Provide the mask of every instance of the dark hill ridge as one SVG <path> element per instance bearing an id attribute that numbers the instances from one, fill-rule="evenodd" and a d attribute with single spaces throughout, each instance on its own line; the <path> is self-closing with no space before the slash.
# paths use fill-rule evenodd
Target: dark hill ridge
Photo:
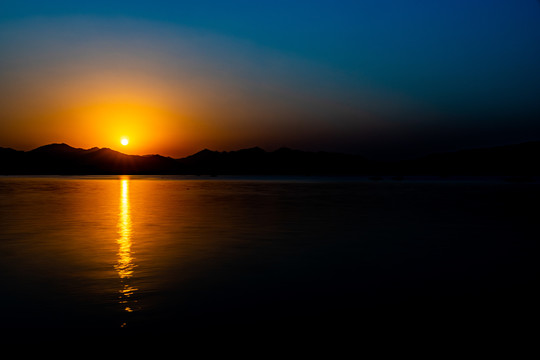
<path id="1" fill-rule="evenodd" d="M 358 155 L 351 155 L 334 153 L 314 152 L 307 152 L 282 148 L 273 152 L 267 152 L 259 147 L 227 152 L 219 152 L 206 149 L 185 158 L 176 160 L 194 174 L 275 174 L 306 175 L 329 174 L 359 174 L 365 172 L 370 166 L 369 161 Z"/>
<path id="2" fill-rule="evenodd" d="M 30 151 L 31 153 L 38 154 L 60 155 L 61 156 L 72 155 L 84 153 L 93 151 L 98 148 L 95 147 L 87 150 L 79 148 L 74 148 L 64 143 L 59 144 L 55 143 L 39 147 Z"/>
<path id="3" fill-rule="evenodd" d="M 531 142 L 486 148 L 470 149 L 462 150 L 455 152 L 433 154 L 414 160 L 404 161 L 394 164 L 393 169 L 398 170 L 404 174 L 431 175 L 506 175 L 532 176 L 540 175 L 540 141 Z"/>
<path id="4" fill-rule="evenodd" d="M 128 155 L 106 148 L 96 148 L 86 149 L 74 148 L 66 144 L 49 144 L 26 152 L 0 147 L 0 174 L 193 174 L 208 175 L 229 174 L 252 175 L 256 174 L 265 175 L 466 175 L 533 176 L 540 175 L 540 168 L 537 164 L 540 157 L 540 141 L 489 148 L 465 150 L 449 153 L 434 154 L 413 160 L 394 162 L 372 162 L 358 155 L 323 152 L 308 152 L 284 148 L 269 152 L 257 147 L 235 151 L 222 152 L 205 149 L 193 155 L 180 159 L 175 159 L 158 155 Z"/>
<path id="5" fill-rule="evenodd" d="M 0 151 L 0 173 L 5 174 L 128 174 L 177 173 L 179 167 L 176 160 L 158 155 L 139 156 L 135 155 L 128 155 L 106 148 L 96 148 L 86 149 L 74 148 L 66 144 L 50 144 L 25 152 L 18 152 L 14 154 L 4 150 Z"/>

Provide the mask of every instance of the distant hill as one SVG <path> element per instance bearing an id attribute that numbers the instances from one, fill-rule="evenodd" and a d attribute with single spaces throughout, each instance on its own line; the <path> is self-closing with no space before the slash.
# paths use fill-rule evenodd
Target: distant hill
<path id="1" fill-rule="evenodd" d="M 237 151 L 223 152 L 211 151 L 206 149 L 185 158 L 177 160 L 186 169 L 195 174 L 267 174 L 311 175 L 324 174 L 358 174 L 366 172 L 370 166 L 370 162 L 362 156 L 335 153 L 317 152 L 307 152 L 285 148 L 280 149 L 273 152 L 267 152 L 260 148 L 256 147 Z"/>
<path id="2" fill-rule="evenodd" d="M 453 152 L 432 154 L 427 156 L 412 160 L 391 164 L 390 169 L 405 174 L 428 175 L 510 175 L 528 176 L 540 175 L 540 141 L 487 148 L 470 149 Z"/>
<path id="3" fill-rule="evenodd" d="M 221 152 L 206 149 L 185 158 L 175 159 L 158 155 L 128 155 L 106 148 L 96 148 L 86 149 L 74 148 L 66 144 L 49 144 L 26 152 L 0 147 L 0 174 L 173 174 L 189 174 L 212 175 L 237 174 L 242 175 L 256 174 L 265 175 L 406 175 L 479 175 L 525 176 L 540 175 L 540 168 L 537 164 L 540 157 L 540 141 L 527 143 L 480 149 L 463 150 L 455 152 L 435 154 L 412 160 L 392 162 L 374 162 L 358 155 L 324 152 L 308 152 L 284 148 L 269 152 L 257 147 L 235 151 Z"/>
<path id="4" fill-rule="evenodd" d="M 139 156 L 133 155 L 128 155 L 106 148 L 96 148 L 86 149 L 74 148 L 66 144 L 49 144 L 27 152 L 17 151 L 10 149 L 0 148 L 0 173 L 5 174 L 127 174 L 178 173 L 180 166 L 176 160 L 158 155 Z"/>

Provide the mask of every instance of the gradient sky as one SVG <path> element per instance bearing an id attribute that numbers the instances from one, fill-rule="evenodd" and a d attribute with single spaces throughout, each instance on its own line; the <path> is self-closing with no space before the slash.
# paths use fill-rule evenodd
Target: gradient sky
<path id="1" fill-rule="evenodd" d="M 271 151 L 283 146 L 301 149 L 360 153 L 372 158 L 403 157 L 430 152 L 540 140 L 540 1 L 534 0 L 416 0 L 206 1 L 50 1 L 1 0 L 0 5 L 0 146 L 26 150 L 52 142 L 64 142 L 76 147 L 108 147 L 130 154 L 158 153 L 179 158 L 203 149 L 234 150 L 257 145 Z M 122 135 L 131 139 L 128 146 L 119 145 Z"/>

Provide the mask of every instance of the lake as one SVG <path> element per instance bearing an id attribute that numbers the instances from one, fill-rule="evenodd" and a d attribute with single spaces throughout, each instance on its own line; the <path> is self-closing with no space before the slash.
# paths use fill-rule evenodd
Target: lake
<path id="1" fill-rule="evenodd" d="M 111 333 L 155 331 L 202 332 L 209 330 L 272 331 L 368 331 L 393 327 L 427 326 L 449 329 L 522 324 L 537 319 L 539 192 L 538 183 L 507 183 L 496 180 L 463 181 L 437 180 L 373 181 L 357 178 L 218 178 L 163 176 L 4 177 L 0 177 L 0 325 L 1 329 L 46 330 L 98 330 Z"/>

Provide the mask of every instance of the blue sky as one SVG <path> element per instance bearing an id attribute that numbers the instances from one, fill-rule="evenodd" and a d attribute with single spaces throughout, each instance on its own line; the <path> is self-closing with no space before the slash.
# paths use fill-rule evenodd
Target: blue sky
<path id="1" fill-rule="evenodd" d="M 477 0 L 257 1 L 38 1 L 19 1 L 0 2 L 0 58 L 5 64 L 0 74 L 1 92 L 27 94 L 32 87 L 32 80 L 16 83 L 15 72 L 55 72 L 58 76 L 42 80 L 52 84 L 65 76 L 66 82 L 74 73 L 57 70 L 74 65 L 81 57 L 73 55 L 74 47 L 87 56 L 76 69 L 89 69 L 88 54 L 95 59 L 94 64 L 110 64 L 113 52 L 145 60 L 132 66 L 136 71 L 150 73 L 162 90 L 167 79 L 183 78 L 208 97 L 210 106 L 220 109 L 222 117 L 200 113 L 197 118 L 205 128 L 214 127 L 224 134 L 220 141 L 217 137 L 199 138 L 201 147 L 220 147 L 230 149 L 251 145 L 359 152 L 380 156 L 492 145 L 539 139 L 540 110 L 540 2 L 533 0 Z M 16 117 L 17 108 L 11 104 L 1 117 L 5 119 Z M 11 120 L 5 120 L 4 135 L 12 132 Z M 34 50 L 49 43 L 50 55 Z M 16 144 L 12 136 L 5 135 L 0 142 Z M 169 147 L 171 153 L 192 150 Z M 226 102 L 219 99 L 225 91 L 230 98 Z M 31 123 L 33 114 L 20 119 Z M 176 91 L 168 86 L 164 92 Z M 182 70 L 175 68 L 181 62 Z"/>

